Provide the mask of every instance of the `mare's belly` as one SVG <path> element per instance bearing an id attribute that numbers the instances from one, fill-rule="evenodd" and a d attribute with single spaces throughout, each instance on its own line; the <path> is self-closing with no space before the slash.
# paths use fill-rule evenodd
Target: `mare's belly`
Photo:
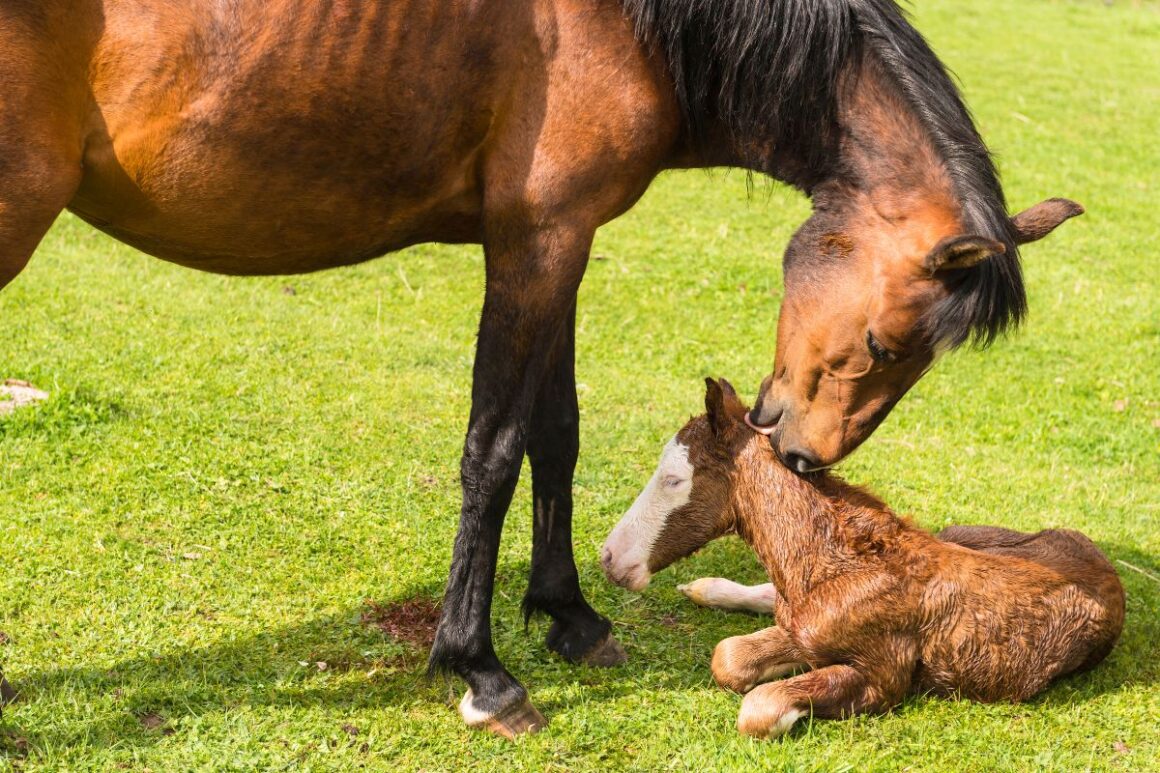
<path id="1" fill-rule="evenodd" d="M 83 181 L 69 209 L 114 236 L 159 257 L 198 268 L 229 273 L 274 273 L 306 271 L 355 262 L 419 241 L 475 241 L 480 233 L 480 154 L 495 121 L 493 109 L 501 93 L 495 59 L 464 66 L 463 58 L 494 47 L 493 40 L 431 4 L 318 4 L 287 0 L 242 4 L 244 20 L 220 17 L 230 6 L 213 3 L 178 5 L 138 0 L 118 5 L 128 16 L 108 25 L 94 57 L 92 91 L 97 106 L 85 141 Z"/>

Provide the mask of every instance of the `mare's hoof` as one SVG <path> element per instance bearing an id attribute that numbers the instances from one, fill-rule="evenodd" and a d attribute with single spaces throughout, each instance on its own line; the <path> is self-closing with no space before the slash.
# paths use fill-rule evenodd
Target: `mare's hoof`
<path id="1" fill-rule="evenodd" d="M 459 706 L 461 716 L 469 727 L 484 730 L 511 740 L 519 735 L 538 732 L 547 726 L 548 722 L 527 698 L 495 713 L 482 712 L 474 707 L 473 702 L 474 697 L 470 688 L 465 694 Z"/>
<path id="2" fill-rule="evenodd" d="M 622 646 L 610 632 L 588 652 L 579 659 L 580 663 L 591 666 L 604 667 L 610 667 L 620 665 L 628 661 L 627 654 Z"/>
<path id="3" fill-rule="evenodd" d="M 0 706 L 7 705 L 16 699 L 18 693 L 11 686 L 4 677 L 0 674 Z"/>

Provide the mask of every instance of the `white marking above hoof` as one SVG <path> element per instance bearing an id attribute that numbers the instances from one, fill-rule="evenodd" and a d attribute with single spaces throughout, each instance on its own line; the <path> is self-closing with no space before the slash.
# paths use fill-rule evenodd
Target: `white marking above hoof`
<path id="1" fill-rule="evenodd" d="M 464 695 L 459 705 L 459 713 L 468 726 L 475 729 L 481 729 L 512 740 L 518 735 L 534 733 L 544 729 L 548 723 L 541 713 L 526 698 L 521 702 L 495 712 L 488 712 L 480 710 L 474 706 L 474 697 L 470 688 Z"/>
<path id="2" fill-rule="evenodd" d="M 806 715 L 808 711 L 789 705 L 781 693 L 780 685 L 766 684 L 747 694 L 742 703 L 737 722 L 738 729 L 741 733 L 759 738 L 768 739 L 776 738 L 787 733 L 800 718 Z"/>

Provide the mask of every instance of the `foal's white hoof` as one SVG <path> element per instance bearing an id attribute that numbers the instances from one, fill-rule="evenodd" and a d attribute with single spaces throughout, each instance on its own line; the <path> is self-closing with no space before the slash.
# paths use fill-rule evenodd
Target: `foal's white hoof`
<path id="1" fill-rule="evenodd" d="M 484 730 L 511 740 L 519 735 L 537 732 L 547 726 L 548 722 L 527 698 L 520 702 L 494 713 L 489 713 L 476 709 L 473 704 L 474 697 L 470 688 L 465 694 L 459 705 L 459 713 L 469 727 Z"/>
<path id="2" fill-rule="evenodd" d="M 749 692 L 743 700 L 737 723 L 738 730 L 742 733 L 761 739 L 773 739 L 787 733 L 800 718 L 804 716 L 807 712 L 787 704 L 777 684 L 767 684 L 760 686 Z"/>
<path id="3" fill-rule="evenodd" d="M 742 611 L 760 614 L 772 614 L 775 601 L 775 592 L 771 584 L 748 586 L 723 578 L 708 577 L 698 579 L 689 584 L 678 585 L 677 589 L 697 605 L 710 608 L 731 611 Z"/>

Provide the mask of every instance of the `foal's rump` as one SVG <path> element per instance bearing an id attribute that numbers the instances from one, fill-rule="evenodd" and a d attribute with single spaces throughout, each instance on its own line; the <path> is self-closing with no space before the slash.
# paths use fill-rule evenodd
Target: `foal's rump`
<path id="1" fill-rule="evenodd" d="M 1017 558 L 1035 563 L 1058 574 L 1095 602 L 1102 613 L 1090 622 L 1099 630 L 1087 632 L 1095 645 L 1089 654 L 1074 670 L 1083 671 L 1093 667 L 1105 658 L 1115 644 L 1123 625 L 1125 599 L 1122 584 L 1110 561 L 1088 537 L 1079 531 L 1067 529 L 1048 529 L 1033 533 L 1026 533 L 993 526 L 949 526 L 936 535 L 938 539 L 988 554 Z"/>
<path id="2" fill-rule="evenodd" d="M 1022 558 L 1053 570 L 1084 586 L 1098 587 L 1110 576 L 1118 587 L 1119 581 L 1109 560 L 1087 536 L 1078 531 L 1065 529 L 1048 529 L 1033 533 L 1027 533 L 994 526 L 956 526 L 945 527 L 936 536 L 941 540 L 986 553 Z"/>

